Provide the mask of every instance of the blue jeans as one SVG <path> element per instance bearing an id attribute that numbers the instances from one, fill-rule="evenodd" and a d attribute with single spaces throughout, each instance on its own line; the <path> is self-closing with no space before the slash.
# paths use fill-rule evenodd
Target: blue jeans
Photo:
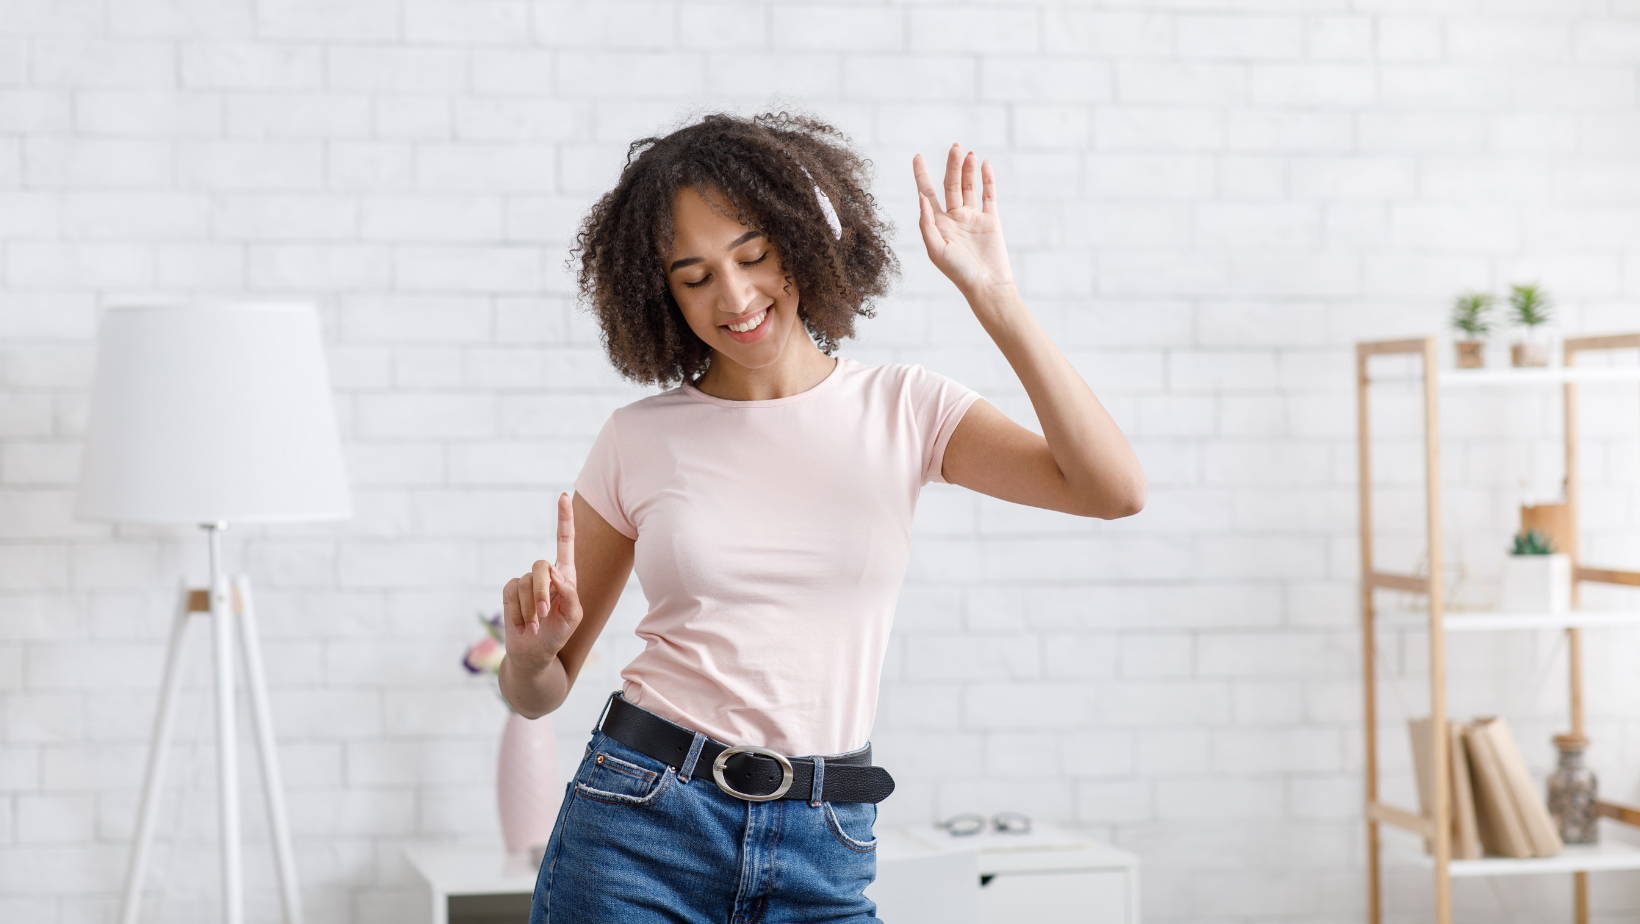
<path id="1" fill-rule="evenodd" d="M 595 729 L 566 792 L 542 860 L 532 901 L 530 924 L 805 924 L 880 924 L 875 903 L 862 892 L 876 877 L 876 802 L 816 800 L 825 773 L 819 765 L 810 798 L 749 801 L 731 795 L 717 786 L 707 762 L 700 760 L 692 777 Z M 690 760 L 697 758 L 705 735 L 698 732 Z M 820 757 L 829 758 L 861 753 L 854 751 Z"/>

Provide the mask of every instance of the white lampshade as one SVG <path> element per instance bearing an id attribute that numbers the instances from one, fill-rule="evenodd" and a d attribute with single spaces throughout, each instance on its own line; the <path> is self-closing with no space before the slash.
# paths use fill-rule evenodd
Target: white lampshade
<path id="1" fill-rule="evenodd" d="M 135 305 L 110 307 L 100 328 L 95 374 L 75 515 L 80 519 L 172 523 L 335 520 L 353 516 L 316 309 L 312 304 L 285 302 L 200 305 Z"/>

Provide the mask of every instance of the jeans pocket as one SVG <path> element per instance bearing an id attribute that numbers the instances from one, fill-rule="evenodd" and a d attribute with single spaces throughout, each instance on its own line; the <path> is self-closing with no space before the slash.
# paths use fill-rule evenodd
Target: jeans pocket
<path id="1" fill-rule="evenodd" d="M 648 805 L 658 799 L 676 777 L 676 771 L 671 767 L 629 748 L 601 734 L 588 748 L 588 753 L 573 784 L 577 795 L 603 802 L 633 805 Z"/>
<path id="2" fill-rule="evenodd" d="M 821 803 L 831 835 L 842 845 L 856 851 L 863 852 L 874 851 L 878 845 L 874 831 L 874 826 L 878 813 L 876 803 L 863 801 L 827 801 Z"/>

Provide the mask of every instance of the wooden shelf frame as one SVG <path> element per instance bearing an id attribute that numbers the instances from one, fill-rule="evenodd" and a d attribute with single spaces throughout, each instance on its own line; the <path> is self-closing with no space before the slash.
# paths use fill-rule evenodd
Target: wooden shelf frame
<path id="1" fill-rule="evenodd" d="M 1640 370 L 1615 369 L 1588 376 L 1574 367 L 1578 355 L 1593 351 L 1640 348 L 1640 332 L 1568 338 L 1563 343 L 1563 366 L 1550 369 L 1487 370 L 1482 374 L 1441 369 L 1435 337 L 1356 342 L 1356 358 L 1360 583 L 1366 749 L 1365 796 L 1369 924 L 1382 924 L 1380 825 L 1389 824 L 1429 839 L 1434 857 L 1424 859 L 1433 868 L 1436 924 L 1451 924 L 1451 878 L 1455 875 L 1515 874 L 1525 872 L 1573 872 L 1575 923 L 1588 924 L 1588 870 L 1613 868 L 1612 851 L 1584 850 L 1553 858 L 1452 860 L 1449 786 L 1435 786 L 1429 815 L 1386 804 L 1379 799 L 1376 691 L 1376 590 L 1419 593 L 1426 597 L 1430 676 L 1430 727 L 1434 779 L 1445 780 L 1450 776 L 1449 736 L 1439 732 L 1447 726 L 1445 661 L 1446 611 L 1442 555 L 1439 394 L 1443 387 L 1559 383 L 1562 389 L 1565 483 L 1571 536 L 1564 549 L 1572 563 L 1572 611 L 1577 615 L 1582 581 L 1640 586 L 1640 571 L 1585 566 L 1579 559 L 1577 537 L 1577 389 L 1579 380 L 1640 380 Z M 1370 361 L 1376 356 L 1420 357 L 1424 429 L 1425 522 L 1429 552 L 1428 577 L 1379 571 L 1373 562 L 1369 407 Z M 1598 624 L 1600 620 L 1565 618 L 1560 623 L 1568 637 L 1571 732 L 1584 734 L 1580 622 Z M 1640 809 L 1600 800 L 1600 816 L 1640 828 Z M 1640 851 L 1633 851 L 1635 861 L 1614 867 L 1640 869 Z M 1405 374 L 1385 377 L 1380 381 L 1407 381 Z"/>

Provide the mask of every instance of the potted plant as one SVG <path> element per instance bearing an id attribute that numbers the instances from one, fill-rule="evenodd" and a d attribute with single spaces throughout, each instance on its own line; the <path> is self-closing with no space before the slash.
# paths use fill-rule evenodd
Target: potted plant
<path id="1" fill-rule="evenodd" d="M 1558 499 L 1535 504 L 1520 503 L 1518 531 L 1535 530 L 1541 533 L 1552 545 L 1563 549 L 1573 541 L 1573 530 L 1571 520 L 1571 507 L 1569 503 Z"/>
<path id="2" fill-rule="evenodd" d="M 1514 537 L 1510 555 L 1506 557 L 1502 574 L 1500 609 L 1507 611 L 1562 612 L 1568 609 L 1570 600 L 1570 556 L 1556 551 L 1553 542 L 1541 532 L 1532 529 L 1518 532 Z"/>
<path id="3" fill-rule="evenodd" d="M 1516 284 L 1511 287 L 1509 299 L 1513 321 L 1523 329 L 1523 335 L 1511 348 L 1512 364 L 1517 367 L 1539 367 L 1549 365 L 1549 348 L 1546 325 L 1551 318 L 1549 300 L 1536 284 Z"/>
<path id="4" fill-rule="evenodd" d="M 1461 295 L 1455 300 L 1452 320 L 1453 326 L 1465 336 L 1456 342 L 1458 368 L 1478 368 L 1484 366 L 1484 354 L 1485 338 L 1491 328 L 1491 321 L 1488 314 L 1495 300 L 1491 294 L 1479 292 L 1469 292 Z"/>

